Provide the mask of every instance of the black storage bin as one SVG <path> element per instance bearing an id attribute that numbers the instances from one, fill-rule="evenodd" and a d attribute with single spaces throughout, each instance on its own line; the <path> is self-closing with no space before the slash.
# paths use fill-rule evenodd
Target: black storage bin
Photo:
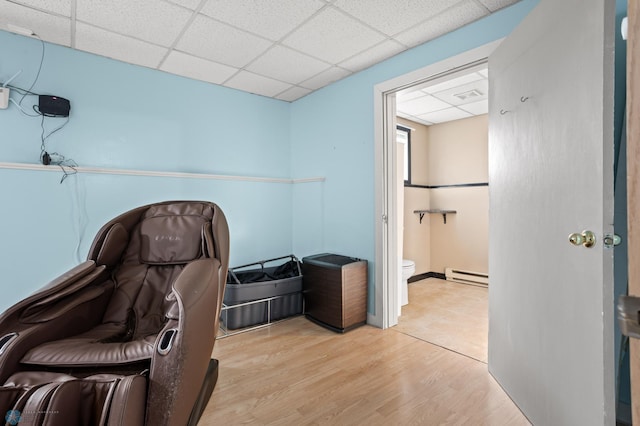
<path id="1" fill-rule="evenodd" d="M 282 257 L 231 268 L 230 267 L 223 301 L 224 305 L 221 315 L 221 319 L 227 329 L 237 329 L 266 323 L 302 313 L 303 308 L 302 287 L 302 272 L 299 260 L 292 255 Z M 289 260 L 276 266 L 265 267 L 265 264 L 285 260 Z"/>

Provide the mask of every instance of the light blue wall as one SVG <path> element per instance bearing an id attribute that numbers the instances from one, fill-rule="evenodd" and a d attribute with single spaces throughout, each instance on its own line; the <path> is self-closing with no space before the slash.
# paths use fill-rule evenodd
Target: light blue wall
<path id="1" fill-rule="evenodd" d="M 131 65 L 47 43 L 43 67 L 33 92 L 63 96 L 71 101 L 71 117 L 67 126 L 49 138 L 47 148 L 73 159 L 81 166 L 277 177 L 290 177 L 289 103 L 282 102 Z M 0 170 L 0 198 L 2 205 L 0 216 L 0 297 L 0 311 L 30 293 L 78 262 L 75 255 L 78 236 L 82 234 L 80 253 L 83 260 L 98 227 L 115 215 L 145 203 L 171 199 L 206 199 L 218 203 L 227 215 L 231 231 L 231 266 L 292 253 L 292 184 L 82 174 L 70 177 L 60 184 L 61 172 Z M 40 151 L 40 119 L 23 116 L 12 104 L 7 110 L 0 110 L 0 162 L 37 163 Z M 34 79 L 40 59 L 41 43 L 37 40 L 0 31 L 0 81 L 5 81 L 21 68 L 24 72 L 11 83 L 27 89 Z M 47 129 L 54 129 L 64 119 L 46 118 Z M 29 110 L 33 101 L 27 98 L 25 104 Z M 78 229 L 83 220 L 86 224 L 81 234 Z"/>
<path id="2" fill-rule="evenodd" d="M 142 203 L 171 198 L 207 198 L 219 202 L 229 217 L 232 229 L 232 265 L 292 252 L 301 257 L 327 250 L 369 260 L 369 311 L 373 305 L 374 236 L 374 164 L 373 91 L 374 85 L 506 36 L 538 1 L 524 0 L 514 6 L 402 54 L 327 87 L 290 104 L 174 76 L 47 44 L 43 70 L 34 91 L 62 96 L 72 100 L 72 117 L 67 127 L 49 138 L 48 151 L 57 151 L 86 166 L 300 178 L 325 176 L 326 182 L 294 185 L 226 182 L 88 175 L 70 178 L 60 186 L 57 173 L 4 170 L 0 196 L 10 208 L 3 211 L 0 232 L 11 244 L 0 246 L 1 274 L 21 283 L 4 291 L 8 304 L 38 287 L 45 281 L 75 263 L 71 255 L 77 240 L 73 229 L 82 207 L 87 211 L 88 222 L 80 250 L 84 254 L 96 229 L 109 217 Z M 39 154 L 40 120 L 23 116 L 13 106 L 0 113 L 0 161 L 36 163 Z M 12 84 L 27 88 L 34 77 L 40 57 L 40 42 L 0 31 L 0 80 L 5 80 L 19 69 L 25 70 Z M 28 257 L 38 259 L 39 267 L 25 270 Z M 47 128 L 54 128 L 59 119 L 47 119 Z M 39 256 L 30 251 L 38 244 Z"/>
<path id="3" fill-rule="evenodd" d="M 373 90 L 375 85 L 506 36 L 536 4 L 537 0 L 524 0 L 519 3 L 456 31 L 408 51 L 311 94 L 291 105 L 292 171 L 294 177 L 302 177 L 308 174 L 326 176 L 326 182 L 312 190 L 293 191 L 293 249 L 299 256 L 327 251 L 363 258 L 369 260 L 369 312 L 373 313 L 374 299 L 375 217 L 374 144 L 374 107 Z"/>

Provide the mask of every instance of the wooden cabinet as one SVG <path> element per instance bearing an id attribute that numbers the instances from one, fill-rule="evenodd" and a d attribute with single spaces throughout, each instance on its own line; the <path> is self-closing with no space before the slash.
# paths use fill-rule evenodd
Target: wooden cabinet
<path id="1" fill-rule="evenodd" d="M 303 292 L 305 303 L 305 314 L 307 318 L 334 331 L 343 332 L 366 323 L 367 315 L 367 261 L 359 259 L 333 254 L 320 254 L 303 258 L 302 270 L 303 274 Z"/>

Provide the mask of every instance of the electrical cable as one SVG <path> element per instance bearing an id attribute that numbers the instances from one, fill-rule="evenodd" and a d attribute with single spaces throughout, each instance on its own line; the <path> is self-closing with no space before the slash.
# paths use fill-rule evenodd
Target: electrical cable
<path id="1" fill-rule="evenodd" d="M 45 154 L 48 155 L 46 151 L 46 140 L 52 135 L 60 130 L 68 124 L 69 120 L 69 116 L 67 116 L 65 122 L 63 123 L 55 129 L 51 131 L 45 136 L 45 131 L 44 120 L 47 115 L 41 114 L 41 130 L 42 128 L 41 135 L 41 150 L 39 160 L 45 163 L 47 162 L 42 159 Z M 38 111 L 34 106 L 34 111 Z"/>
<path id="2" fill-rule="evenodd" d="M 16 91 L 21 94 L 23 94 L 26 96 L 39 96 L 39 94 L 34 92 L 29 91 L 20 87 L 12 85 L 5 86 Z"/>
<path id="3" fill-rule="evenodd" d="M 40 114 L 33 115 L 28 113 L 20 106 L 18 102 L 11 98 L 9 98 L 9 101 L 13 103 L 23 114 L 28 116 L 31 117 L 38 117 Z"/>
<path id="4" fill-rule="evenodd" d="M 43 67 L 45 52 L 45 44 L 42 38 L 37 34 L 33 33 L 32 36 L 36 37 L 41 43 L 41 54 L 39 66 L 35 77 L 28 90 L 14 85 L 5 85 L 22 95 L 18 103 L 12 98 L 8 98 L 23 114 L 32 117 L 41 117 L 41 150 L 38 162 L 47 165 L 54 165 L 60 167 L 63 173 L 60 182 L 61 185 L 67 177 L 73 175 L 77 174 L 77 163 L 72 159 L 68 159 L 62 155 L 56 152 L 49 154 L 46 150 L 46 140 L 51 136 L 66 126 L 70 120 L 68 114 L 65 121 L 56 128 L 45 135 L 46 130 L 44 124 L 45 117 L 56 117 L 56 115 L 47 114 L 40 111 L 38 105 L 33 105 L 32 108 L 36 114 L 30 114 L 23 109 L 22 104 L 24 100 L 27 96 L 41 96 L 32 91 L 38 80 Z"/>
<path id="5" fill-rule="evenodd" d="M 31 92 L 31 91 L 35 85 L 39 77 L 43 64 L 45 52 L 45 46 L 44 42 L 40 36 L 34 33 L 33 36 L 37 37 L 40 40 L 41 44 L 41 57 L 40 62 L 36 76 L 34 80 L 29 88 L 26 92 Z M 20 108 L 21 106 L 23 101 L 27 94 L 25 94 L 27 93 L 23 94 L 19 102 Z"/>
<path id="6" fill-rule="evenodd" d="M 75 255 L 78 262 L 82 262 L 80 254 L 80 250 L 88 222 L 88 215 L 86 209 L 86 204 L 85 199 L 86 193 L 86 189 L 84 185 L 84 181 L 80 181 L 80 177 L 76 176 L 73 180 L 74 189 L 70 192 L 71 204 L 74 208 L 73 211 L 76 220 L 72 221 L 77 238 L 77 242 L 75 250 Z"/>

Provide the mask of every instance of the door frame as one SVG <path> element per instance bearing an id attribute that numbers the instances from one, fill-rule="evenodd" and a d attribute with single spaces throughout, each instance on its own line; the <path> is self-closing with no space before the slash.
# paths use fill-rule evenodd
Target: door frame
<path id="1" fill-rule="evenodd" d="M 640 257 L 640 217 L 638 213 L 640 204 L 640 186 L 637 182 L 640 178 L 640 164 L 637 160 L 640 156 L 640 126 L 637 121 L 640 116 L 640 62 L 633 55 L 634 50 L 640 45 L 640 8 L 636 2 L 629 0 L 627 13 L 628 19 L 626 86 L 626 115 L 627 169 L 627 219 L 628 263 L 628 294 L 632 296 L 640 296 L 640 266 L 637 261 Z M 632 422 L 636 425 L 640 420 L 640 339 L 631 338 L 629 342 L 630 348 L 630 366 Z"/>
<path id="2" fill-rule="evenodd" d="M 435 80 L 453 72 L 459 71 L 487 60 L 489 56 L 505 38 L 501 38 L 492 42 L 442 60 L 414 71 L 374 85 L 374 130 L 375 166 L 375 250 L 374 313 L 368 313 L 367 323 L 384 329 L 396 325 L 398 321 L 398 257 L 399 249 L 395 234 L 399 219 L 397 215 L 397 190 L 394 184 L 397 169 L 396 164 L 397 154 L 395 140 L 395 95 L 399 90 L 431 80 Z"/>

